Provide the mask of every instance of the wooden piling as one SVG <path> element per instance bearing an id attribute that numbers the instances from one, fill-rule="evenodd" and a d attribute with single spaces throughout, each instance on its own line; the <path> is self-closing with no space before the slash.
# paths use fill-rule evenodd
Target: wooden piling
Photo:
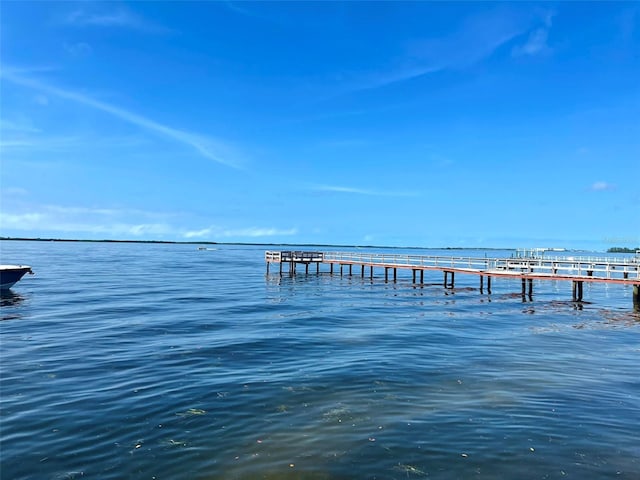
<path id="1" fill-rule="evenodd" d="M 578 300 L 581 301 L 582 301 L 583 297 L 583 281 L 578 281 Z"/>
<path id="2" fill-rule="evenodd" d="M 582 301 L 583 297 L 583 283 L 585 282 L 578 280 L 574 280 L 573 282 L 572 280 L 573 288 L 573 301 L 578 301 L 578 302 Z"/>

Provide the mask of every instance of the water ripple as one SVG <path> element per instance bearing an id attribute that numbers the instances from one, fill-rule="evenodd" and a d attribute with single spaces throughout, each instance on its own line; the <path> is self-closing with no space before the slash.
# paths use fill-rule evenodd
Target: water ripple
<path id="1" fill-rule="evenodd" d="M 328 274 L 265 275 L 262 248 L 221 246 L 215 251 L 198 251 L 194 246 L 83 243 L 3 242 L 3 257 L 33 265 L 37 275 L 25 279 L 1 298 L 1 479 L 132 478 L 219 479 L 476 478 L 639 478 L 640 472 L 637 420 L 640 416 L 640 317 L 632 311 L 628 289 L 591 285 L 584 291 L 590 303 L 570 302 L 570 284 L 535 282 L 533 298 L 521 298 L 518 282 L 496 281 L 491 295 L 477 291 L 476 278 L 457 278 L 456 289 L 443 290 L 438 276 L 427 276 L 425 286 L 414 286 L 405 274 L 397 283 Z"/>

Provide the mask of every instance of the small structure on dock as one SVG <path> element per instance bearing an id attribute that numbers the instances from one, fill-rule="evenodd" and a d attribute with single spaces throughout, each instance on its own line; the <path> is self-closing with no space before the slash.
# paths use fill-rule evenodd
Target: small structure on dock
<path id="1" fill-rule="evenodd" d="M 282 267 L 283 263 L 289 263 L 289 273 L 293 275 L 296 273 L 296 265 L 301 264 L 305 266 L 305 273 L 309 273 L 309 264 L 316 264 L 316 273 L 319 273 L 319 266 L 324 260 L 324 252 L 290 251 L 267 251 L 265 254 L 265 259 L 267 263 L 267 273 L 269 273 L 269 268 L 271 263 L 275 263 L 279 264 L 279 272 L 282 276 Z"/>

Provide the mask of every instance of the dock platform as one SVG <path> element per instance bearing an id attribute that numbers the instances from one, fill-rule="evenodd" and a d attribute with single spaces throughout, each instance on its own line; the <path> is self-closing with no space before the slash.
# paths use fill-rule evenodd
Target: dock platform
<path id="1" fill-rule="evenodd" d="M 352 276 L 354 267 L 359 268 L 361 277 L 369 276 L 373 280 L 375 269 L 384 269 L 384 282 L 397 281 L 397 273 L 399 269 L 412 271 L 412 283 L 423 285 L 425 271 L 438 271 L 443 273 L 443 287 L 448 288 L 455 288 L 455 273 L 479 276 L 479 291 L 484 294 L 486 281 L 486 290 L 490 295 L 492 279 L 501 278 L 521 279 L 522 294 L 532 296 L 533 290 L 533 280 L 572 281 L 573 300 L 579 302 L 583 300 L 583 283 L 603 283 L 629 285 L 633 287 L 633 305 L 636 310 L 640 310 L 640 259 L 636 257 L 621 259 L 589 257 L 563 257 L 529 258 L 518 257 L 508 258 L 489 258 L 370 253 L 349 252 L 285 251 L 265 251 L 265 258 L 268 274 L 271 264 L 279 264 L 279 274 L 283 275 L 283 265 L 288 265 L 288 273 L 295 276 L 298 266 L 303 266 L 307 275 L 311 265 L 315 266 L 316 273 L 320 273 L 320 265 L 328 265 L 330 274 L 338 273 L 342 275 L 345 267 Z"/>

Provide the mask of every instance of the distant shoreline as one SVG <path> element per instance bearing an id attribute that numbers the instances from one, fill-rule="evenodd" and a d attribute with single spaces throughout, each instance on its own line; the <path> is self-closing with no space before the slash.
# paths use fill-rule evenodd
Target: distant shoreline
<path id="1" fill-rule="evenodd" d="M 49 242 L 69 242 L 102 243 L 122 243 L 145 244 L 173 244 L 196 245 L 235 245 L 258 246 L 274 246 L 297 247 L 333 247 L 356 248 L 404 249 L 429 250 L 516 250 L 516 248 L 488 247 L 427 247 L 403 246 L 359 245 L 329 244 L 301 243 L 302 244 L 282 243 L 273 243 L 225 242 L 201 241 L 179 241 L 157 240 L 127 240 L 105 239 L 75 239 L 53 238 L 2 237 L 0 237 L 0 241 L 26 241 Z"/>

